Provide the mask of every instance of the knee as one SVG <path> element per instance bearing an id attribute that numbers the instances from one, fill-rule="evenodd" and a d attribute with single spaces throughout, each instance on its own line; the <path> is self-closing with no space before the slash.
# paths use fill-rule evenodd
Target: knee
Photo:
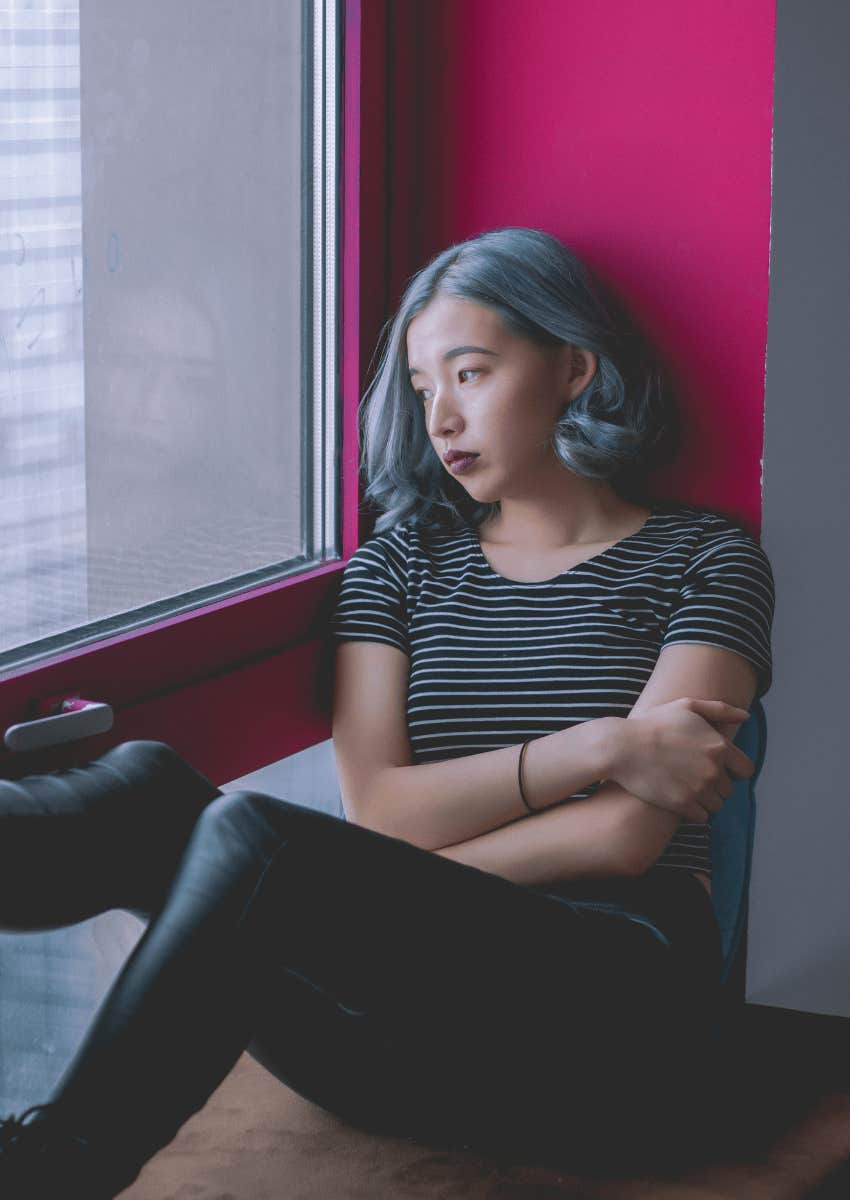
<path id="1" fill-rule="evenodd" d="M 249 824 L 268 823 L 280 828 L 297 823 L 301 808 L 287 801 L 264 793 L 248 790 L 235 790 L 220 794 L 206 809 L 202 815 L 205 822 L 209 824 L 221 824 L 239 827 Z"/>
<path id="2" fill-rule="evenodd" d="M 173 767 L 177 763 L 183 761 L 174 749 L 164 742 L 154 740 L 135 739 L 122 742 L 113 747 L 100 757 L 99 761 L 106 761 L 111 765 L 134 773 L 141 772 L 146 775 L 155 774 Z"/>
<path id="3" fill-rule="evenodd" d="M 161 741 L 137 739 L 120 743 L 101 756 L 97 762 L 117 773 L 125 784 L 120 793 L 136 803 L 141 802 L 146 809 L 166 810 L 170 820 L 193 822 L 210 802 L 221 793 L 205 776 L 198 772 L 169 745 Z"/>
<path id="4" fill-rule="evenodd" d="M 221 794 L 209 804 L 199 818 L 199 824 L 206 830 L 219 831 L 223 829 L 241 839 L 266 845 L 288 840 L 292 837 L 306 835 L 322 836 L 328 823 L 337 820 L 328 815 L 268 794 L 249 790 L 238 790 Z"/>
<path id="5" fill-rule="evenodd" d="M 249 820 L 253 820 L 261 809 L 258 793 L 243 791 L 223 792 L 206 807 L 198 821 L 206 825 L 228 825 L 239 827 Z"/>

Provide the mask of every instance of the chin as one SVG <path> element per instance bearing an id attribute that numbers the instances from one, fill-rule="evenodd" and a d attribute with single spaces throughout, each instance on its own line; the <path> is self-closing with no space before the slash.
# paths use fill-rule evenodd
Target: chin
<path id="1" fill-rule="evenodd" d="M 493 488 L 471 487 L 464 485 L 463 489 L 472 500 L 480 504 L 491 504 L 499 501 L 499 495 L 495 492 Z"/>

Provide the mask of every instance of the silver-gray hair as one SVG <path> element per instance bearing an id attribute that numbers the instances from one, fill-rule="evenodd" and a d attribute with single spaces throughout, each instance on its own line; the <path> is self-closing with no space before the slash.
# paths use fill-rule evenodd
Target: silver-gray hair
<path id="1" fill-rule="evenodd" d="M 378 533 L 406 519 L 437 527 L 477 526 L 500 509 L 498 503 L 478 503 L 444 469 L 428 435 L 424 414 L 408 376 L 406 333 L 411 320 L 439 293 L 494 308 L 509 331 L 550 349 L 567 343 L 594 352 L 599 360 L 593 380 L 564 409 L 551 434 L 552 447 L 565 467 L 584 478 L 608 481 L 623 498 L 651 504 L 646 476 L 657 466 L 672 459 L 680 444 L 679 416 L 646 343 L 614 297 L 558 239 L 538 229 L 506 227 L 485 232 L 440 252 L 409 280 L 396 315 L 383 327 L 380 341 L 386 341 L 376 375 L 367 390 L 360 411 L 361 467 L 367 481 L 365 497 L 381 511 L 374 528 Z"/>

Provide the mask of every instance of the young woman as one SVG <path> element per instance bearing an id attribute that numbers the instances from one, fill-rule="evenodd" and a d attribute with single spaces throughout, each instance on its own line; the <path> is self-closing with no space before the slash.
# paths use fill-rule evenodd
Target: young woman
<path id="1" fill-rule="evenodd" d="M 368 496 L 380 510 L 375 533 L 348 562 L 331 627 L 337 646 L 333 734 L 346 821 L 256 792 L 221 793 L 162 742 L 124 742 L 88 765 L 0 784 L 0 926 L 17 931 L 67 925 L 110 908 L 128 908 L 149 922 L 50 1100 L 2 1123 L 0 1187 L 21 1200 L 68 1194 L 113 1197 L 206 1101 L 245 1049 L 300 1094 L 364 1128 L 608 1168 L 639 1153 L 652 1132 L 671 1156 L 688 1136 L 711 1138 L 697 1121 L 720 964 L 719 936 L 710 898 L 710 818 L 754 765 L 732 742 L 753 698 L 769 688 L 773 579 L 764 551 L 721 514 L 647 498 L 646 475 L 675 445 L 673 412 L 643 345 L 565 246 L 541 231 L 506 227 L 448 248 L 410 280 L 364 406 L 363 454 Z"/>

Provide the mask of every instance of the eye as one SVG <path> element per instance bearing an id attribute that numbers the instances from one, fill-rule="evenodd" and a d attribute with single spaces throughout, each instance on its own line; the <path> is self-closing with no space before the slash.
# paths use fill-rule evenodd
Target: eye
<path id="1" fill-rule="evenodd" d="M 481 369 L 467 368 L 463 368 L 458 373 L 459 377 L 466 374 L 477 375 L 481 373 Z M 424 402 L 427 402 L 427 397 L 426 395 L 429 389 L 421 388 L 414 391 L 417 397 Z"/>

